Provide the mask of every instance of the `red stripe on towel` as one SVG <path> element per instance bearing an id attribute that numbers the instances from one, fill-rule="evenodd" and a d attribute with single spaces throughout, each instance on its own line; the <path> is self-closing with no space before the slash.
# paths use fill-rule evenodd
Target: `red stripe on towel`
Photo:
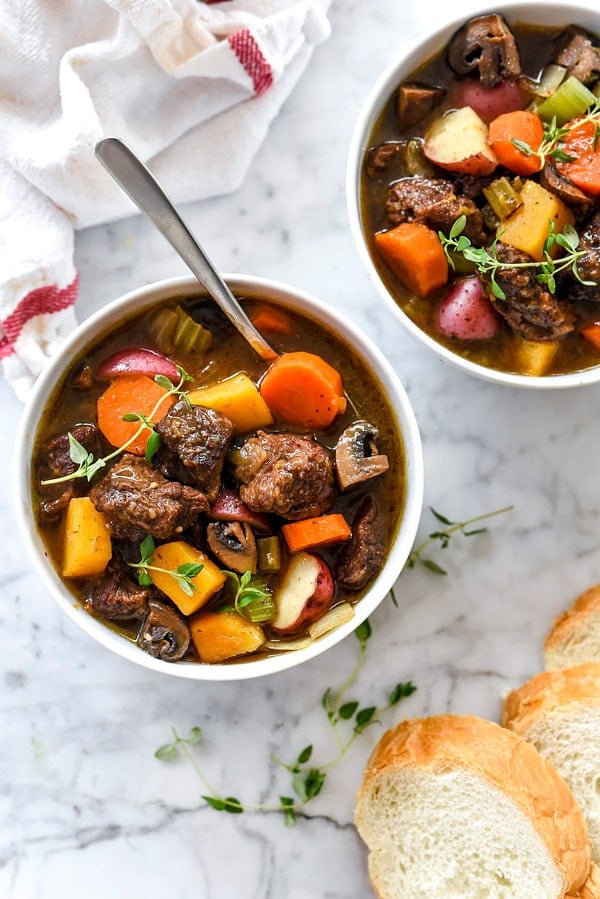
<path id="1" fill-rule="evenodd" d="M 4 334 L 0 339 L 0 359 L 5 358 L 15 352 L 15 344 L 24 326 L 28 321 L 36 316 L 61 311 L 73 305 L 76 299 L 78 291 L 78 276 L 70 284 L 61 289 L 54 285 L 47 286 L 35 289 L 22 298 L 14 311 L 0 323 Z"/>
<path id="2" fill-rule="evenodd" d="M 256 97 L 259 96 L 269 89 L 273 82 L 273 76 L 272 71 L 259 46 L 249 29 L 245 28 L 238 31 L 229 37 L 229 43 L 240 62 L 252 80 Z"/>

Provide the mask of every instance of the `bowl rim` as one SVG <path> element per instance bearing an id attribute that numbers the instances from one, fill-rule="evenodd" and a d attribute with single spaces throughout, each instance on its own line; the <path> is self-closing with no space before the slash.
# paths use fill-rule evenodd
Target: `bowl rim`
<path id="1" fill-rule="evenodd" d="M 263 277 L 225 273 L 224 278 L 234 291 L 268 297 L 275 303 L 294 302 L 300 312 L 315 318 L 336 331 L 342 341 L 355 346 L 387 393 L 404 449 L 406 492 L 403 516 L 380 575 L 355 606 L 356 613 L 351 621 L 322 637 L 305 649 L 286 652 L 263 659 L 230 664 L 170 663 L 154 658 L 89 614 L 67 589 L 49 561 L 34 519 L 29 485 L 31 472 L 33 441 L 38 420 L 48 395 L 53 390 L 66 366 L 72 363 L 84 346 L 117 321 L 124 312 L 142 311 L 163 299 L 192 296 L 202 289 L 195 278 L 186 276 L 166 279 L 135 289 L 114 300 L 85 319 L 67 338 L 58 354 L 52 358 L 36 382 L 23 410 L 16 438 L 14 462 L 14 501 L 19 528 L 28 552 L 43 583 L 63 611 L 92 638 L 121 657 L 152 670 L 191 680 L 210 681 L 235 681 L 264 676 L 288 669 L 318 656 L 353 632 L 385 598 L 400 574 L 412 548 L 421 516 L 424 488 L 424 465 L 421 439 L 415 415 L 405 390 L 392 366 L 375 343 L 344 315 L 312 295 L 279 281 Z"/>
<path id="2" fill-rule="evenodd" d="M 551 14 L 565 13 L 567 17 L 565 24 L 578 21 L 577 16 L 595 20 L 600 32 L 600 11 L 575 3 L 547 0 L 543 3 L 522 2 L 522 0 L 507 0 L 492 6 L 486 5 L 452 19 L 434 32 L 414 40 L 402 55 L 387 66 L 372 86 L 362 106 L 351 137 L 346 168 L 346 198 L 349 221 L 356 249 L 370 281 L 379 295 L 402 326 L 413 338 L 433 351 L 438 357 L 477 378 L 507 386 L 551 390 L 584 386 L 600 382 L 600 364 L 581 371 L 545 376 L 532 376 L 500 371 L 466 359 L 439 343 L 419 327 L 394 300 L 374 264 L 362 226 L 360 204 L 360 178 L 364 153 L 369 145 L 368 137 L 380 113 L 400 81 L 416 68 L 420 61 L 433 55 L 443 48 L 449 37 L 469 19 L 479 15 L 496 12 L 512 20 L 522 14 L 533 17 L 535 24 L 552 26 L 553 22 L 548 20 Z"/>

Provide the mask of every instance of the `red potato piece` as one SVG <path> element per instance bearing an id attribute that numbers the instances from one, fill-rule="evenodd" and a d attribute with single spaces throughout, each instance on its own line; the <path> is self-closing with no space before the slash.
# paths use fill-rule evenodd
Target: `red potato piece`
<path id="1" fill-rule="evenodd" d="M 500 319 L 487 296 L 480 281 L 476 278 L 467 278 L 456 282 L 450 289 L 440 304 L 437 315 L 437 327 L 444 336 L 457 338 L 461 340 L 482 340 L 489 339 L 495 336 L 500 326 Z"/>
<path id="2" fill-rule="evenodd" d="M 484 123 L 489 123 L 500 115 L 510 112 L 524 109 L 526 105 L 517 80 L 507 79 L 492 87 L 484 88 L 478 80 L 469 80 L 458 82 L 452 93 L 448 104 L 452 107 L 471 107 Z"/>
<path id="3" fill-rule="evenodd" d="M 274 597 L 277 608 L 276 618 L 271 622 L 272 628 L 283 634 L 293 633 L 317 621 L 329 608 L 333 599 L 335 588 L 333 575 L 327 564 L 317 555 L 300 551 L 292 556 L 287 569 Z"/>
<path id="4" fill-rule="evenodd" d="M 136 374 L 152 377 L 158 375 L 164 375 L 176 384 L 180 377 L 177 367 L 170 359 L 152 350 L 144 348 L 133 348 L 119 351 L 103 361 L 98 368 L 97 377 L 103 379 L 112 379 L 121 376 Z"/>
<path id="5" fill-rule="evenodd" d="M 208 514 L 209 518 L 219 521 L 234 521 L 246 523 L 261 533 L 270 533 L 274 530 L 268 515 L 253 511 L 241 501 L 238 494 L 233 490 L 223 487 L 219 492 Z"/>
<path id="6" fill-rule="evenodd" d="M 447 170 L 475 176 L 483 176 L 491 174 L 498 165 L 497 159 L 488 142 L 488 127 L 469 106 L 453 110 L 435 120 L 429 128 L 427 132 L 423 149 L 424 155 L 433 163 Z"/>

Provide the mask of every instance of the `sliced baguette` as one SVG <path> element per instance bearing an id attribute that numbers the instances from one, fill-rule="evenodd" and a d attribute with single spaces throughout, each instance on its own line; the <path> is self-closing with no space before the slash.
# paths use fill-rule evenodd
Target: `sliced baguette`
<path id="1" fill-rule="evenodd" d="M 600 662 L 600 584 L 596 584 L 580 595 L 575 601 L 572 606 L 555 619 L 544 643 L 544 657 L 546 669 L 564 668 L 588 661 Z"/>
<path id="2" fill-rule="evenodd" d="M 508 695 L 504 703 L 503 724 L 530 742 L 546 758 L 550 760 L 571 789 L 586 818 L 595 861 L 600 864 L 600 663 L 584 663 L 568 668 L 542 672 Z"/>
<path id="3" fill-rule="evenodd" d="M 370 757 L 357 800 L 355 819 L 358 830 L 370 849 L 369 871 L 372 884 L 380 899 L 542 899 L 563 899 L 568 893 L 576 894 L 589 876 L 591 858 L 584 818 L 572 795 L 552 766 L 528 742 L 498 725 L 472 716 L 445 715 L 405 721 L 384 735 Z"/>

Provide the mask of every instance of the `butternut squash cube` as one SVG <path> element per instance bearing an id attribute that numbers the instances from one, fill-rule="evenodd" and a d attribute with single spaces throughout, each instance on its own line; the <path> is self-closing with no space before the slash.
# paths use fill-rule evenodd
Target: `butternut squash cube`
<path id="1" fill-rule="evenodd" d="M 189 623 L 191 636 L 200 660 L 207 663 L 216 663 L 255 651 L 264 643 L 265 637 L 262 628 L 235 611 L 227 612 L 207 612 L 196 615 Z"/>
<path id="2" fill-rule="evenodd" d="M 63 576 L 73 578 L 93 576 L 103 572 L 112 556 L 112 546 L 107 522 L 103 513 L 97 511 L 89 497 L 77 497 L 70 500 L 66 515 L 63 550 Z"/>
<path id="3" fill-rule="evenodd" d="M 503 243 L 519 249 L 528 254 L 536 261 L 543 259 L 543 246 L 549 234 L 550 220 L 554 223 L 555 233 L 561 233 L 566 224 L 573 224 L 574 220 L 572 213 L 557 197 L 532 180 L 527 180 L 521 191 L 522 206 L 518 207 L 498 228 L 497 237 Z M 555 251 L 561 250 L 555 244 Z"/>
<path id="4" fill-rule="evenodd" d="M 165 572 L 148 571 L 153 583 L 174 602 L 184 615 L 190 615 L 206 604 L 225 584 L 226 576 L 204 553 L 184 541 L 176 541 L 158 546 L 153 553 L 150 565 L 166 569 Z M 195 588 L 190 596 L 181 586 L 175 578 L 167 572 L 175 572 L 182 564 L 202 564 L 203 568 L 197 575 L 191 578 L 191 583 Z"/>
<path id="5" fill-rule="evenodd" d="M 199 405 L 217 410 L 230 419 L 233 424 L 237 434 L 244 434 L 257 429 L 271 425 L 274 421 L 271 413 L 254 382 L 244 372 L 239 372 L 215 384 L 191 391 L 188 395 L 189 402 L 193 405 Z"/>
<path id="6" fill-rule="evenodd" d="M 560 341 L 534 341 L 526 340 L 515 335 L 516 359 L 516 367 L 518 372 L 529 376 L 540 376 L 546 373 L 560 347 Z"/>

